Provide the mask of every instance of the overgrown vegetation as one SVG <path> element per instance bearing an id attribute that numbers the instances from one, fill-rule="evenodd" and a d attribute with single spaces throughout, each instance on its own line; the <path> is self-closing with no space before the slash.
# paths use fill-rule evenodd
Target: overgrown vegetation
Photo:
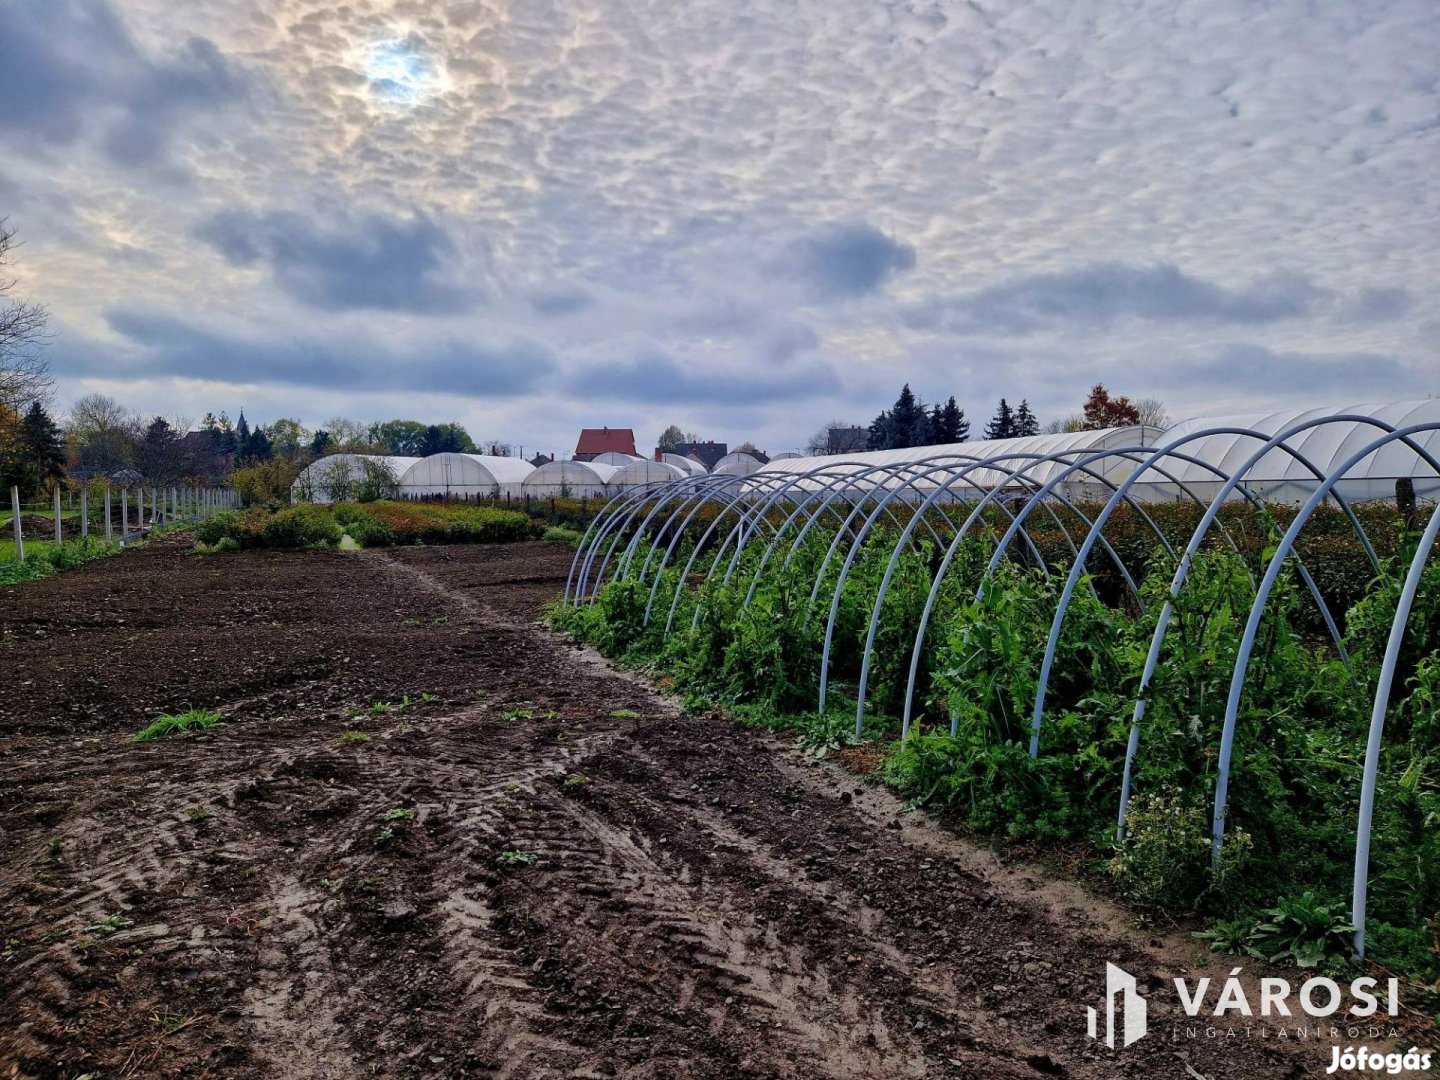
<path id="1" fill-rule="evenodd" d="M 13 545 L 7 545 L 0 553 L 0 586 L 41 579 L 57 572 L 118 553 L 120 547 L 99 537 L 85 536 L 56 545 L 52 542 L 25 541 L 25 562 L 15 562 Z"/>
<path id="2" fill-rule="evenodd" d="M 459 505 L 377 501 L 365 503 L 341 503 L 329 506 L 304 503 L 282 508 L 269 506 L 237 511 L 225 511 L 208 518 L 197 527 L 197 549 L 204 553 L 251 548 L 295 549 L 338 547 L 345 535 L 362 547 L 422 544 L 513 542 L 538 538 L 544 528 L 522 513 L 491 508 Z"/>
<path id="3" fill-rule="evenodd" d="M 1236 726 L 1224 858 L 1212 870 L 1210 827 L 1220 735 L 1234 662 L 1260 571 L 1292 508 L 1226 507 L 1177 600 L 1141 720 L 1126 832 L 1117 834 L 1120 781 L 1146 657 L 1174 568 L 1173 550 L 1187 542 L 1199 513 L 1177 504 L 1147 508 L 1170 550 L 1139 515 L 1121 512 L 1104 534 L 1134 578 L 1134 590 L 1105 551 L 1097 547 L 1066 616 L 1046 690 L 1038 758 L 1028 752 L 1040 665 L 1080 522 L 1059 512 L 990 570 L 993 540 L 965 539 L 956 550 L 919 651 L 910 735 L 898 739 L 913 648 L 935 569 L 953 534 L 918 529 L 896 565 L 871 652 L 865 737 L 886 747 L 880 777 L 912 801 L 976 832 L 1036 842 L 1085 843 L 1113 889 L 1142 908 L 1208 918 L 1231 946 L 1308 963 L 1343 951 L 1362 760 L 1376 677 L 1414 535 L 1388 505 L 1358 508 L 1383 563 L 1378 574 L 1340 512 L 1321 512 L 1308 527 L 1298 551 L 1342 629 L 1347 666 L 1296 573 L 1283 576 L 1260 625 Z M 660 571 L 658 555 L 640 579 L 644 550 L 626 572 L 613 564 L 595 601 L 553 609 L 555 624 L 623 662 L 660 676 L 693 706 L 725 709 L 742 722 L 795 732 L 803 746 L 822 753 L 853 743 L 858 684 L 871 612 L 906 512 L 862 544 L 837 595 L 850 537 L 816 528 L 800 543 L 792 536 L 761 569 L 761 544 L 750 544 L 731 566 L 734 549 L 701 552 L 680 582 L 701 530 L 690 528 Z M 1440 565 L 1431 565 L 1414 608 L 1388 713 L 1372 843 L 1368 936 L 1371 957 L 1421 978 L 1440 975 Z M 824 632 L 834 610 L 826 714 L 816 713 Z M 1008 519 L 987 520 L 999 536 Z"/>

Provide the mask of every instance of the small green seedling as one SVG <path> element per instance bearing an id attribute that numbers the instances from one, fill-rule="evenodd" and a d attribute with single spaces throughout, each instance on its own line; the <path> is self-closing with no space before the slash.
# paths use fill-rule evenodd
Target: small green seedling
<path id="1" fill-rule="evenodd" d="M 101 936 L 108 936 L 133 925 L 133 922 L 116 913 L 109 916 L 96 923 L 85 927 L 85 932 Z"/>
<path id="2" fill-rule="evenodd" d="M 422 691 L 420 697 L 422 702 L 431 703 L 439 700 L 437 695 Z"/>
<path id="3" fill-rule="evenodd" d="M 584 774 L 576 773 L 567 776 L 561 784 L 561 788 L 562 792 L 568 795 L 572 795 L 577 794 L 584 790 L 588 782 L 588 778 Z"/>
<path id="4" fill-rule="evenodd" d="M 535 714 L 533 710 L 527 709 L 516 709 L 505 713 L 503 718 L 507 721 L 530 720 L 535 718 Z"/>
<path id="5" fill-rule="evenodd" d="M 219 713 L 206 710 L 193 709 L 183 713 L 161 716 L 129 739 L 133 743 L 139 743 L 162 737 L 210 730 L 218 724 L 221 718 Z"/>
<path id="6" fill-rule="evenodd" d="M 638 718 L 639 714 L 631 710 L 622 708 L 613 710 L 609 713 L 609 717 L 617 719 L 631 719 Z"/>
<path id="7" fill-rule="evenodd" d="M 372 713 L 380 715 L 387 714 L 392 711 L 392 706 L 388 703 L 380 701 L 376 701 L 369 707 Z"/>
<path id="8" fill-rule="evenodd" d="M 339 741 L 347 744 L 368 742 L 371 737 L 368 733 L 361 731 L 357 731 L 351 730 L 342 734 Z"/>
<path id="9" fill-rule="evenodd" d="M 502 853 L 499 858 L 500 863 L 508 866 L 515 865 L 532 865 L 538 861 L 539 856 L 535 853 L 519 850 L 510 850 Z"/>
<path id="10" fill-rule="evenodd" d="M 187 809 L 185 813 L 187 821 L 192 824 L 199 825 L 216 817 L 214 812 L 202 807 L 192 807 Z"/>
<path id="11" fill-rule="evenodd" d="M 406 820 L 413 820 L 416 815 L 416 810 L 408 808 L 395 808 L 386 811 L 381 819 L 388 822 Z"/>

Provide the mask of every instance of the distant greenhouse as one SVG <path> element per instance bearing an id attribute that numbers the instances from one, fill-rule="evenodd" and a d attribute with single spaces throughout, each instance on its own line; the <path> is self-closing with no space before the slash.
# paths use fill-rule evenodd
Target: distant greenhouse
<path id="1" fill-rule="evenodd" d="M 551 462 L 536 469 L 522 484 L 522 494 L 538 498 L 598 498 L 607 496 L 613 492 L 609 486 L 616 473 L 620 471 L 616 466 L 595 462 L 566 460 Z"/>
<path id="2" fill-rule="evenodd" d="M 520 496 L 522 482 L 536 470 L 525 459 L 487 455 L 455 453 L 442 453 L 418 460 L 398 478 L 401 497 L 418 499 L 433 498 L 488 499 Z"/>
<path id="3" fill-rule="evenodd" d="M 292 500 L 325 503 L 393 498 L 399 494 L 401 477 L 422 459 L 411 457 L 351 454 L 342 453 L 322 457 L 301 471 L 291 487 Z"/>

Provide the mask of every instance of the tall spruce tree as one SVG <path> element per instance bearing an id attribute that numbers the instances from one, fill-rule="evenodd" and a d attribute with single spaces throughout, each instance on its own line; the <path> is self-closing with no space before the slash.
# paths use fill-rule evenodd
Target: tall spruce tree
<path id="1" fill-rule="evenodd" d="M 38 401 L 34 402 L 19 425 L 19 442 L 31 493 L 38 493 L 52 482 L 59 483 L 65 478 L 67 458 L 63 432 Z"/>
<path id="2" fill-rule="evenodd" d="M 1041 431 L 1039 421 L 1030 408 L 1027 399 L 1023 399 L 1014 414 L 1014 433 L 1016 437 L 1021 437 L 1039 435 Z"/>
<path id="3" fill-rule="evenodd" d="M 944 405 L 936 405 L 931 414 L 931 438 L 933 444 L 942 445 L 967 441 L 970 423 L 965 418 L 963 410 L 958 407 L 955 397 L 951 396 Z"/>
<path id="4" fill-rule="evenodd" d="M 1015 416 L 1006 399 L 1002 398 L 999 403 L 997 411 L 995 415 L 986 427 L 984 435 L 987 440 L 996 440 L 1012 438 L 1016 436 Z"/>

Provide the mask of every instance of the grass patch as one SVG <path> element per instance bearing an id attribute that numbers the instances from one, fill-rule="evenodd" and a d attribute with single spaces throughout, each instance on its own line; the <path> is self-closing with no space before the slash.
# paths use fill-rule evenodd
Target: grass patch
<path id="1" fill-rule="evenodd" d="M 140 743 L 158 738 L 209 730 L 217 725 L 221 718 L 219 713 L 200 709 L 193 709 L 183 713 L 161 716 L 129 739 L 133 743 Z"/>

